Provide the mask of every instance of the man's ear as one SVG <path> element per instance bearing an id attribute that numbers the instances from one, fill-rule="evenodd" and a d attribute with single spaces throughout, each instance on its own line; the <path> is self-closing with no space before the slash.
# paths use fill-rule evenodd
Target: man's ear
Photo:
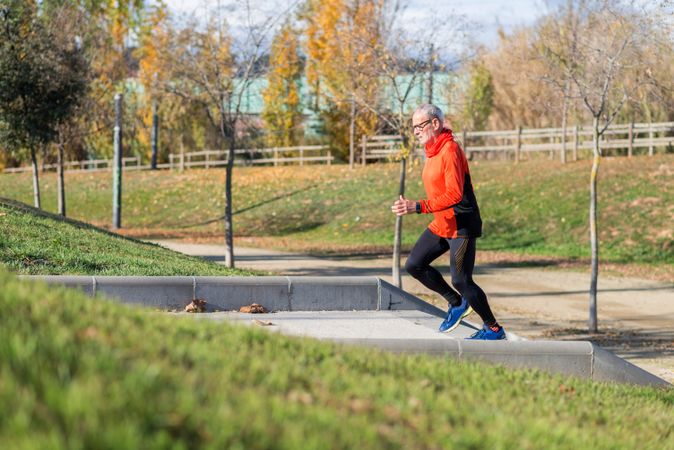
<path id="1" fill-rule="evenodd" d="M 432 120 L 432 122 L 434 130 L 439 130 L 442 128 L 442 124 L 438 118 L 436 117 L 435 116 Z"/>

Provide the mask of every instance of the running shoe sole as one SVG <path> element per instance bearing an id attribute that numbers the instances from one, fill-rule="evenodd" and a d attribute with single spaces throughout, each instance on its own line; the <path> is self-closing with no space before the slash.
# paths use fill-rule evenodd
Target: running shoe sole
<path id="1" fill-rule="evenodd" d="M 448 333 L 452 331 L 458 327 L 463 319 L 469 315 L 473 312 L 472 306 L 468 306 L 468 307 L 457 322 L 451 327 L 448 329 L 444 331 L 441 332 L 444 333 Z"/>

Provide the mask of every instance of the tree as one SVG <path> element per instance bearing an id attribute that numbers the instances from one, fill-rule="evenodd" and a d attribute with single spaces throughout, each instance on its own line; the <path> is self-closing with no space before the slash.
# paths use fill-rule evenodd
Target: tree
<path id="1" fill-rule="evenodd" d="M 302 65 L 299 54 L 299 44 L 297 32 L 287 21 L 277 33 L 272 44 L 270 59 L 270 70 L 267 76 L 268 86 L 263 92 L 264 106 L 262 116 L 267 126 L 268 134 L 268 143 L 273 146 L 292 146 L 298 144 L 302 117 L 302 104 L 300 98 L 300 84 L 302 69 Z"/>
<path id="2" fill-rule="evenodd" d="M 166 91 L 180 97 L 202 109 L 212 127 L 217 130 L 222 141 L 227 144 L 229 150 L 225 178 L 225 212 L 224 216 L 226 253 L 225 262 L 228 267 L 234 267 L 232 209 L 232 179 L 235 151 L 240 134 L 238 128 L 242 114 L 242 101 L 245 93 L 257 75 L 256 71 L 265 52 L 271 33 L 277 23 L 285 18 L 287 12 L 268 15 L 261 19 L 253 11 L 249 3 L 237 4 L 245 16 L 241 35 L 236 39 L 227 32 L 226 23 L 219 20 L 221 12 L 217 9 L 205 25 L 198 25 L 195 20 L 169 35 L 171 36 L 170 50 L 166 56 L 170 76 L 164 86 Z M 259 19 L 253 21 L 254 16 Z"/>
<path id="3" fill-rule="evenodd" d="M 86 50 L 82 46 L 82 15 L 80 11 L 67 2 L 44 11 L 43 15 L 49 35 L 59 52 L 64 63 L 61 67 L 60 78 L 69 79 L 76 83 L 73 102 L 69 115 L 61 120 L 57 126 L 56 146 L 57 154 L 57 179 L 58 213 L 66 217 L 66 205 L 64 167 L 66 146 L 77 141 L 84 131 L 82 117 L 85 113 L 82 108 L 90 80 L 89 62 Z"/>
<path id="4" fill-rule="evenodd" d="M 348 158 L 351 168 L 354 162 L 356 134 L 373 134 L 378 118 L 370 109 L 363 107 L 361 103 L 375 104 L 380 93 L 379 81 L 373 69 L 377 62 L 376 49 L 382 41 L 381 30 L 384 0 L 309 0 L 302 15 L 306 23 L 307 80 L 316 98 L 315 108 L 321 112 L 336 151 L 344 155 L 343 149 L 348 145 Z"/>
<path id="5" fill-rule="evenodd" d="M 463 119 L 464 129 L 477 130 L 484 130 L 490 115 L 493 107 L 494 87 L 491 74 L 483 64 L 477 63 L 472 65 L 470 75 L 470 81 L 466 97 L 466 101 L 463 113 Z"/>
<path id="6" fill-rule="evenodd" d="M 593 160 L 590 181 L 590 206 L 589 211 L 591 262 L 591 274 L 588 327 L 591 332 L 597 332 L 597 289 L 599 253 L 597 214 L 597 182 L 601 158 L 600 139 L 627 101 L 635 95 L 628 91 L 624 82 L 625 74 L 632 71 L 646 70 L 640 63 L 639 56 L 653 37 L 652 33 L 655 29 L 644 14 L 640 14 L 633 5 L 600 0 L 569 3 L 561 14 L 572 14 L 578 22 L 578 33 L 553 33 L 554 38 L 542 34 L 541 53 L 545 62 L 551 67 L 550 78 L 559 86 L 572 84 L 577 95 L 592 118 L 593 127 Z"/>
<path id="7" fill-rule="evenodd" d="M 0 32 L 2 36 L 0 43 L 0 121 L 5 123 L 4 136 L 10 147 L 27 147 L 30 153 L 33 170 L 34 204 L 39 208 L 41 204 L 36 149 L 53 141 L 58 134 L 58 127 L 67 120 L 86 88 L 86 79 L 81 75 L 86 64 L 82 52 L 73 37 L 65 39 L 45 26 L 42 19 L 37 13 L 37 4 L 13 0 L 0 0 Z"/>
<path id="8" fill-rule="evenodd" d="M 509 35 L 499 29 L 499 39 L 495 49 L 480 53 L 477 63 L 482 65 L 490 72 L 493 89 L 493 107 L 488 123 L 489 127 L 495 129 L 513 129 L 519 126 L 538 127 L 552 126 L 557 123 L 556 102 L 558 98 L 552 85 L 541 82 L 546 69 L 534 46 L 535 38 L 534 30 L 530 28 L 519 28 Z"/>

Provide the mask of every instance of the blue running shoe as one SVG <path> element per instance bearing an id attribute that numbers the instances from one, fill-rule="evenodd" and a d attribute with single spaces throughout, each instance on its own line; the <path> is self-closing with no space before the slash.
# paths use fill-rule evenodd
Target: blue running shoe
<path id="1" fill-rule="evenodd" d="M 448 311 L 447 316 L 440 326 L 439 329 L 440 332 L 447 332 L 451 331 L 457 327 L 462 319 L 472 313 L 473 309 L 469 305 L 466 299 L 462 298 L 460 305 L 456 306 L 450 306 Z"/>
<path id="2" fill-rule="evenodd" d="M 476 333 L 465 339 L 472 340 L 501 340 L 506 339 L 505 331 L 503 327 L 499 327 L 497 331 L 491 328 L 486 325 L 484 325 L 482 329 L 478 330 Z"/>

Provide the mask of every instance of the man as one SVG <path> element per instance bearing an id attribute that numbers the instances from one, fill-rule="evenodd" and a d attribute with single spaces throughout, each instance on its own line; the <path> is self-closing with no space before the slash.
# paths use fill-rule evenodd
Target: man
<path id="1" fill-rule="evenodd" d="M 393 213 L 400 215 L 414 213 L 434 215 L 434 219 L 418 239 L 407 260 L 405 267 L 409 273 L 427 287 L 444 297 L 449 303 L 447 316 L 440 326 L 440 332 L 448 332 L 457 327 L 462 319 L 474 311 L 480 316 L 485 325 L 468 339 L 493 340 L 506 339 L 505 330 L 497 322 L 489 306 L 486 294 L 472 279 L 476 250 L 476 239 L 481 236 L 482 223 L 478 206 L 471 182 L 467 160 L 463 151 L 453 137 L 451 130 L 444 127 L 444 115 L 436 105 L 424 104 L 416 110 L 412 118 L 414 135 L 425 148 L 426 158 L 422 179 L 428 199 L 416 201 L 407 200 L 402 196 L 391 207 Z M 450 267 L 452 284 L 458 293 L 448 285 L 440 273 L 429 264 L 449 250 L 450 254 Z"/>

